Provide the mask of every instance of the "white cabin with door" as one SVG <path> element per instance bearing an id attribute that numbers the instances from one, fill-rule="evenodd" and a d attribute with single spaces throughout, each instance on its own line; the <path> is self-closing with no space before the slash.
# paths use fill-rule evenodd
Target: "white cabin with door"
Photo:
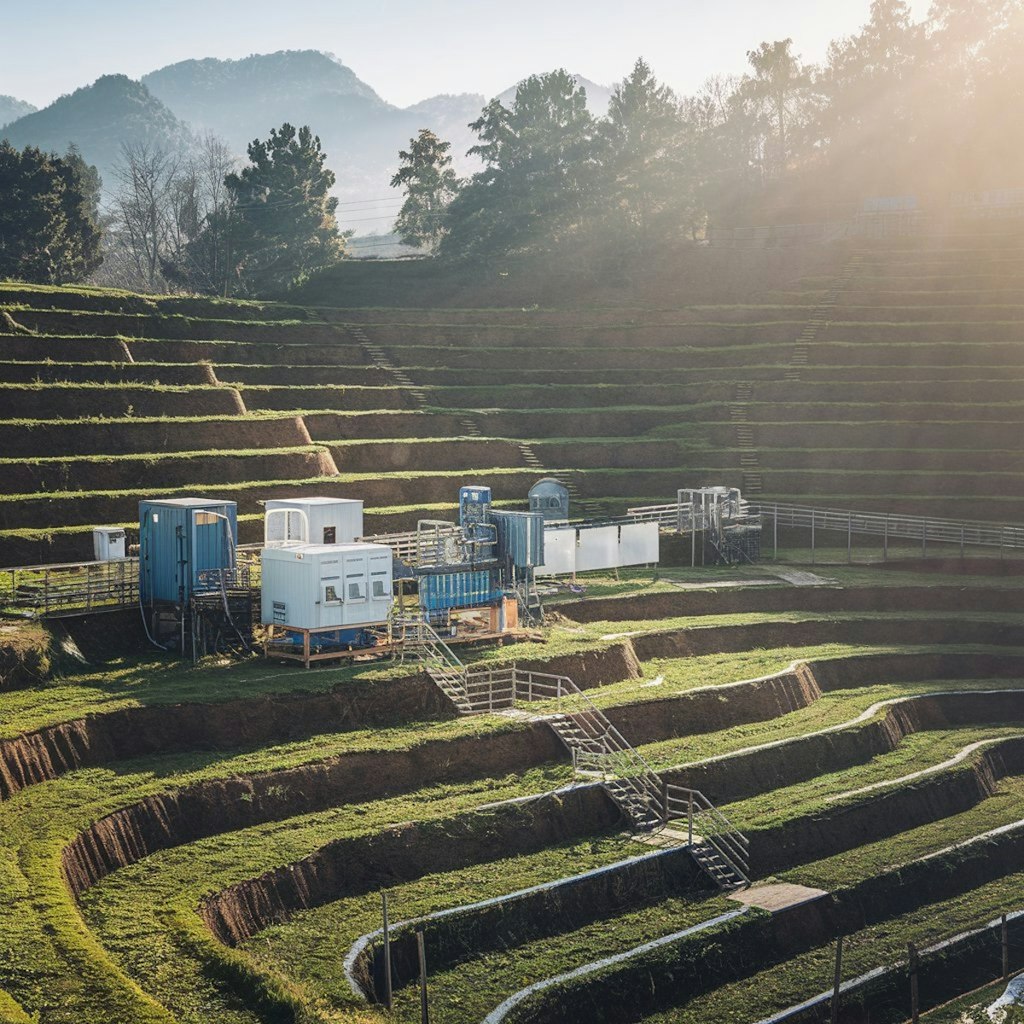
<path id="1" fill-rule="evenodd" d="M 265 505 L 265 527 L 264 546 L 269 547 L 283 547 L 293 545 L 348 544 L 355 542 L 363 533 L 363 504 L 361 500 L 324 497 L 268 500 Z"/>

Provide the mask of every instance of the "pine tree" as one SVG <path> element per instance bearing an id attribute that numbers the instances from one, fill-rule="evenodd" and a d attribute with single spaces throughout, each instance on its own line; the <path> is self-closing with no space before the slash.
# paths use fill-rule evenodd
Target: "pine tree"
<path id="1" fill-rule="evenodd" d="M 319 137 L 314 136 L 307 125 L 297 130 L 287 123 L 272 131 L 266 141 L 256 140 L 247 147 L 250 165 L 224 179 L 232 200 L 230 239 L 233 263 L 241 290 L 250 294 L 263 295 L 276 294 L 307 274 L 335 262 L 343 257 L 344 245 L 336 220 L 337 199 L 329 194 L 335 183 L 335 174 L 327 168 Z"/>
<path id="2" fill-rule="evenodd" d="M 451 165 L 450 143 L 442 141 L 429 129 L 421 129 L 416 138 L 411 139 L 409 151 L 400 151 L 399 156 L 402 165 L 391 181 L 391 187 L 405 187 L 405 199 L 396 222 L 396 229 L 405 244 L 432 250 L 436 248 L 444 233 L 444 213 L 460 187 L 460 181 Z"/>
<path id="3" fill-rule="evenodd" d="M 88 168 L 74 150 L 63 158 L 47 154 L 32 146 L 19 151 L 6 142 L 0 143 L 0 276 L 40 283 L 66 283 L 83 279 L 100 264 L 100 234 L 96 211 L 98 176 L 94 168 Z"/>

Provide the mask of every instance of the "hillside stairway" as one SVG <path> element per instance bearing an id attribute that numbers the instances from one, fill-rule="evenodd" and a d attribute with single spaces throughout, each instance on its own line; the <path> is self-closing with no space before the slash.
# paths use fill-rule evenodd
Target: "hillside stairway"
<path id="1" fill-rule="evenodd" d="M 605 715 L 570 678 L 523 670 L 514 665 L 470 672 L 424 618 L 402 616 L 393 622 L 394 638 L 401 640 L 403 656 L 410 655 L 423 664 L 429 676 L 462 715 L 498 713 L 547 723 L 569 751 L 576 774 L 600 783 L 639 837 L 660 832 L 664 845 L 686 845 L 699 866 L 722 889 L 731 890 L 749 886 L 749 841 L 700 791 L 667 783 L 629 743 Z M 527 711 L 531 703 L 555 701 L 556 711 L 536 715 Z M 671 827 L 673 822 L 686 822 L 685 832 Z"/>
<path id="2" fill-rule="evenodd" d="M 789 365 L 785 377 L 787 381 L 798 382 L 807 366 L 810 347 L 816 342 L 822 330 L 829 326 L 832 321 L 832 316 L 841 296 L 849 287 L 853 279 L 863 268 L 865 257 L 864 252 L 855 252 L 850 257 L 839 276 L 822 300 L 812 311 L 811 316 L 794 344 Z"/>

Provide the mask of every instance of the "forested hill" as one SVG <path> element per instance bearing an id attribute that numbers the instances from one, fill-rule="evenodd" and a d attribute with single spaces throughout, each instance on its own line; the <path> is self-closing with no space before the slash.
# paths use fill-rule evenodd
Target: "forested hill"
<path id="1" fill-rule="evenodd" d="M 64 152 L 72 144 L 78 148 L 87 162 L 97 167 L 108 186 L 112 183 L 112 168 L 119 159 L 122 145 L 146 143 L 174 153 L 191 147 L 192 135 L 188 127 L 140 83 L 121 75 L 109 75 L 56 101 L 44 109 L 27 115 L 8 125 L 2 134 L 17 148 L 32 145 L 49 151 Z"/>

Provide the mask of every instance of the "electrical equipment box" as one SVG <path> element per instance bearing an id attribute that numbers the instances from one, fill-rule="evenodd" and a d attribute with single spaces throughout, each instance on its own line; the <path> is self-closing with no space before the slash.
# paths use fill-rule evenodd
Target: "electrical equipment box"
<path id="1" fill-rule="evenodd" d="M 358 627 L 386 623 L 393 602 L 392 581 L 392 550 L 386 545 L 361 543 L 264 548 L 261 554 L 261 603 L 263 624 L 280 626 L 297 630 Z"/>
<path id="2" fill-rule="evenodd" d="M 237 509 L 235 501 L 193 498 L 145 500 L 140 502 L 140 541 L 139 564 L 140 598 L 145 605 L 163 601 L 183 606 L 197 589 L 203 589 L 201 574 L 216 570 L 234 569 L 237 543 Z"/>
<path id="3" fill-rule="evenodd" d="M 359 500 L 324 497 L 295 499 L 274 499 L 266 502 L 264 546 L 280 546 L 300 544 L 351 544 L 363 535 L 363 502 Z"/>
<path id="4" fill-rule="evenodd" d="M 108 561 L 126 559 L 126 534 L 124 529 L 117 527 L 99 527 L 93 529 L 94 560 L 99 561 Z"/>
<path id="5" fill-rule="evenodd" d="M 500 560 L 508 559 L 516 569 L 527 569 L 542 565 L 544 561 L 544 547 L 545 527 L 543 514 L 536 512 L 491 511 L 490 520 L 497 532 L 497 553 Z"/>
<path id="6" fill-rule="evenodd" d="M 530 511 L 542 514 L 545 522 L 569 520 L 569 493 L 564 484 L 553 478 L 544 478 L 536 483 L 530 490 L 528 496 Z"/>
<path id="7" fill-rule="evenodd" d="M 492 492 L 490 487 L 477 485 L 468 485 L 460 488 L 459 499 L 460 527 L 471 529 L 487 523 L 489 511 L 492 499 Z"/>

